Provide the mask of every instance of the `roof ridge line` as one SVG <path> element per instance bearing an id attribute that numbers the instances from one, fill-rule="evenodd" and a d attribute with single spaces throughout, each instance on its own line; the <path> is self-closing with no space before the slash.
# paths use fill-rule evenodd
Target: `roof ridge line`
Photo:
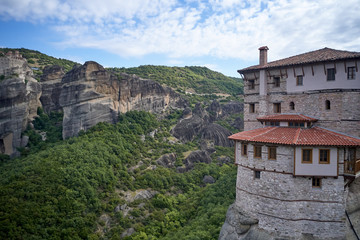
<path id="1" fill-rule="evenodd" d="M 292 143 L 295 144 L 296 144 L 300 135 L 301 129 L 302 128 L 298 128 L 296 132 L 296 134 Z"/>
<path id="2" fill-rule="evenodd" d="M 249 139 L 250 141 L 255 138 L 261 136 L 270 132 L 276 129 L 278 127 L 268 127 L 269 129 L 268 130 L 264 132 L 254 136 Z"/>

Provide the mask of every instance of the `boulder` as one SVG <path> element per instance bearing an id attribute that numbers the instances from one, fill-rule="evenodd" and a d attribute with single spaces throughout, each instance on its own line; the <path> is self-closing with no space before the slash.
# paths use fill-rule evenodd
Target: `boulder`
<path id="1" fill-rule="evenodd" d="M 233 146 L 233 142 L 228 139 L 228 135 L 229 136 L 233 134 L 228 130 L 221 126 L 217 124 L 212 123 L 207 125 L 201 130 L 200 135 L 202 140 L 209 140 L 214 141 L 214 144 L 218 146 L 228 147 L 232 147 Z"/>
<path id="2" fill-rule="evenodd" d="M 175 167 L 176 158 L 176 154 L 174 153 L 169 153 L 171 154 L 166 154 L 160 157 L 156 162 L 158 164 L 164 167 L 169 168 Z"/>
<path id="3" fill-rule="evenodd" d="M 187 171 L 191 170 L 194 166 L 195 163 L 200 163 L 200 162 L 209 164 L 212 161 L 210 156 L 208 152 L 206 151 L 198 150 L 190 153 L 189 155 L 184 161 L 185 166 Z"/>
<path id="4" fill-rule="evenodd" d="M 212 184 L 216 182 L 214 178 L 213 177 L 209 175 L 205 175 L 202 181 L 204 182 L 202 183 L 208 184 Z"/>

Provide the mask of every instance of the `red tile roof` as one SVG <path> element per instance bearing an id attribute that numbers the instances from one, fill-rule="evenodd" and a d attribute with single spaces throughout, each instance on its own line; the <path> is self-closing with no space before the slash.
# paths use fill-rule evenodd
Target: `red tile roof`
<path id="1" fill-rule="evenodd" d="M 360 52 L 354 52 L 338 50 L 333 49 L 329 48 L 324 48 L 322 49 L 305 53 L 268 63 L 264 65 L 256 65 L 245 68 L 237 71 L 240 73 L 252 72 L 257 70 L 281 67 L 300 65 L 308 64 L 313 63 L 326 62 L 338 60 L 353 59 L 360 59 Z"/>
<path id="2" fill-rule="evenodd" d="M 318 127 L 308 128 L 301 128 L 279 127 L 265 127 L 237 133 L 233 135 L 229 136 L 229 139 L 243 141 L 264 143 L 268 143 L 284 145 L 321 146 L 360 146 L 360 139 L 322 128 Z"/>
<path id="3" fill-rule="evenodd" d="M 259 117 L 256 119 L 263 122 L 264 121 L 276 122 L 280 121 L 287 122 L 315 122 L 319 119 L 314 118 L 301 114 L 281 114 L 277 115 L 270 115 Z"/>

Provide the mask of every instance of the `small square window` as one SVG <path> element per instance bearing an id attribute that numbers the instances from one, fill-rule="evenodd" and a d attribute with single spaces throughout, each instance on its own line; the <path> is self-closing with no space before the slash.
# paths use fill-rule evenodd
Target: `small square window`
<path id="1" fill-rule="evenodd" d="M 322 164 L 329 164 L 330 162 L 330 150 L 328 149 L 320 149 L 319 152 L 319 163 Z"/>
<path id="2" fill-rule="evenodd" d="M 247 156 L 247 144 L 242 144 L 242 155 Z"/>
<path id="3" fill-rule="evenodd" d="M 356 79 L 355 78 L 355 67 L 348 67 L 347 70 L 347 79 L 350 80 Z"/>
<path id="4" fill-rule="evenodd" d="M 273 78 L 274 82 L 274 87 L 280 87 L 280 77 L 275 77 Z"/>
<path id="5" fill-rule="evenodd" d="M 312 180 L 312 187 L 315 188 L 321 188 L 322 183 L 321 179 L 322 180 L 321 178 L 313 177 Z"/>
<path id="6" fill-rule="evenodd" d="M 249 80 L 248 90 L 249 88 L 249 90 L 253 90 L 255 87 L 255 81 L 253 80 Z"/>
<path id="7" fill-rule="evenodd" d="M 261 171 L 254 171 L 254 178 L 259 179 L 260 179 L 261 173 Z"/>
<path id="8" fill-rule="evenodd" d="M 335 79 L 335 68 L 331 68 L 327 69 L 327 81 L 334 81 Z"/>
<path id="9" fill-rule="evenodd" d="M 296 78 L 296 86 L 302 86 L 303 84 L 303 76 L 302 75 L 298 75 Z"/>
<path id="10" fill-rule="evenodd" d="M 281 103 L 275 103 L 273 104 L 274 112 L 275 113 L 281 113 Z"/>
<path id="11" fill-rule="evenodd" d="M 262 146 L 260 145 L 254 145 L 254 157 L 257 158 L 261 158 L 262 156 Z"/>
<path id="12" fill-rule="evenodd" d="M 268 159 L 271 160 L 276 160 L 276 154 L 277 148 L 273 146 L 269 147 L 268 148 Z"/>
<path id="13" fill-rule="evenodd" d="M 250 103 L 249 106 L 249 113 L 255 113 L 255 104 L 254 103 Z"/>
<path id="14" fill-rule="evenodd" d="M 312 149 L 302 149 L 302 163 L 312 163 Z"/>

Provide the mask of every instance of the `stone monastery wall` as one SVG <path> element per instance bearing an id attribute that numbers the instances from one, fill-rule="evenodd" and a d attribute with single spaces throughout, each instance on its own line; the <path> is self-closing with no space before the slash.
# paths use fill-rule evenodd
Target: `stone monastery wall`
<path id="1" fill-rule="evenodd" d="M 238 169 L 237 182 L 236 204 L 251 216 L 259 220 L 259 227 L 281 237 L 298 238 L 307 233 L 322 239 L 341 239 L 345 236 L 346 224 L 344 220 L 345 202 L 346 194 L 344 194 L 344 179 L 342 175 L 337 178 L 330 177 L 322 179 L 322 188 L 312 188 L 312 178 L 306 177 L 293 177 L 293 164 L 294 148 L 283 146 L 277 146 L 277 160 L 267 160 L 267 146 L 263 145 L 262 150 L 262 158 L 253 158 L 253 145 L 248 143 L 248 152 L 247 157 L 242 156 L 241 164 L 238 160 L 241 153 L 240 143 L 237 141 L 236 152 Z M 260 171 L 260 178 L 255 178 L 254 171 Z M 342 156 L 343 153 L 341 149 L 338 155 Z"/>

